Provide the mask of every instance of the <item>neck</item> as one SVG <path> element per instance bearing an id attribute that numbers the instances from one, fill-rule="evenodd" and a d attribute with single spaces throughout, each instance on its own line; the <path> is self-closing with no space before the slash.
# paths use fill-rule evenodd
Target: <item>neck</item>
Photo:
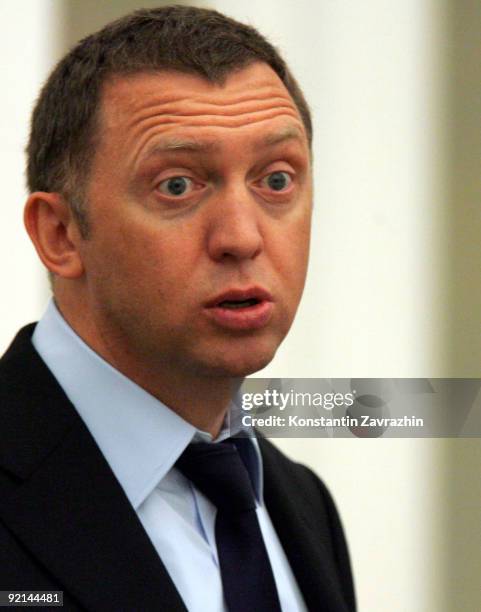
<path id="1" fill-rule="evenodd" d="M 197 381 L 183 379 L 179 384 L 163 384 L 157 389 L 151 388 L 133 379 L 138 384 L 144 388 L 185 420 L 200 430 L 210 433 L 215 440 L 221 429 L 233 395 L 237 390 L 240 383 L 232 380 L 227 381 L 216 379 Z"/>
<path id="2" fill-rule="evenodd" d="M 190 377 L 161 368 L 162 372 L 156 373 L 151 369 L 137 369 L 129 364 L 124 364 L 113 360 L 109 362 L 125 375 L 199 430 L 210 433 L 215 440 L 220 431 L 233 396 L 238 389 L 241 382 L 237 379 Z"/>
<path id="3" fill-rule="evenodd" d="M 215 440 L 220 431 L 233 396 L 240 386 L 242 379 L 226 376 L 207 376 L 190 372 L 185 369 L 181 371 L 176 370 L 168 360 L 140 359 L 126 347 L 117 348 L 106 340 L 105 336 L 94 325 L 90 317 L 76 317 L 73 311 L 68 308 L 68 304 L 60 303 L 56 295 L 56 304 L 64 319 L 88 346 L 112 366 L 141 387 L 199 430 L 210 433 Z"/>

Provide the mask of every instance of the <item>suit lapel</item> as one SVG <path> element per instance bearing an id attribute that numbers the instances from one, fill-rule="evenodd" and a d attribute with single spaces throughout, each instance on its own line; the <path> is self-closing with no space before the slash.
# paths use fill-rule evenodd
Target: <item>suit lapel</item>
<path id="1" fill-rule="evenodd" d="M 298 473 L 292 474 L 277 460 L 278 452 L 267 442 L 261 439 L 260 444 L 262 453 L 265 478 L 264 491 L 264 499 L 272 522 L 281 542 L 309 610 L 320 612 L 349 612 L 340 589 L 337 570 L 332 560 L 328 542 L 329 534 L 321 534 L 318 525 L 323 520 L 320 515 L 312 515 L 312 501 L 304 497 L 303 482 L 299 480 Z M 330 527 L 326 523 L 326 530 Z"/>
<path id="2" fill-rule="evenodd" d="M 0 497 L 0 515 L 9 528 L 40 563 L 88 610 L 152 609 L 186 612 L 183 602 L 123 491 L 81 419 L 31 345 L 28 331 L 16 340 L 0 365 L 0 399 L 5 437 L 0 449 L 0 464 L 17 478 Z M 25 372 L 30 391 L 25 392 Z"/>
<path id="3" fill-rule="evenodd" d="M 0 363 L 0 423 L 2 434 L 0 441 L 0 464 L 13 478 L 0 475 L 0 518 L 47 571 L 83 606 L 92 611 L 151 609 L 186 612 L 183 602 L 123 491 L 83 422 L 29 341 L 34 326 L 22 330 Z M 312 500 L 302 496 L 302 483 L 298 482 L 299 473 L 286 470 L 290 463 L 281 460 L 271 445 L 261 440 L 265 474 L 265 499 L 268 510 L 309 609 L 318 612 L 347 612 L 329 547 L 330 534 L 319 532 L 319 523 L 326 523 L 306 509 Z"/>

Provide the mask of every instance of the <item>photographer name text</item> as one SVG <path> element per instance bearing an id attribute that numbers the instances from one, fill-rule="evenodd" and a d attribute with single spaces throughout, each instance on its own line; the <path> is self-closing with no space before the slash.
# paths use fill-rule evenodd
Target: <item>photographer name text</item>
<path id="1" fill-rule="evenodd" d="M 392 418 L 385 417 L 381 418 L 376 418 L 369 415 L 363 415 L 359 417 L 351 417 L 347 415 L 339 418 L 334 418 L 322 416 L 316 417 L 303 417 L 296 415 L 291 415 L 287 417 L 277 415 L 263 416 L 257 416 L 248 414 L 242 416 L 242 424 L 247 427 L 330 427 L 337 428 L 344 427 L 350 429 L 360 427 L 374 427 L 378 428 L 397 427 L 424 427 L 424 421 L 422 418 L 407 416 Z"/>

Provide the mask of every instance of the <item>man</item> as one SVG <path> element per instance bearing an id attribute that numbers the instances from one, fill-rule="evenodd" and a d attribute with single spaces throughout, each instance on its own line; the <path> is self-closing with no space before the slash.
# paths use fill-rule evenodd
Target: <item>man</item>
<path id="1" fill-rule="evenodd" d="M 29 197 L 25 209 L 25 224 L 40 257 L 51 274 L 54 298 L 40 324 L 22 329 L 1 362 L 0 525 L 0 587 L 4 590 L 62 590 L 67 610 L 353 610 L 355 605 L 347 550 L 336 511 L 327 490 L 310 471 L 287 460 L 268 441 L 243 438 L 231 400 L 243 377 L 267 365 L 290 327 L 301 296 L 307 265 L 312 200 L 309 111 L 299 88 L 278 53 L 254 30 L 214 12 L 186 6 L 135 12 L 80 42 L 58 65 L 44 87 L 34 111 L 28 154 Z M 227 513 L 209 492 L 191 472 L 203 459 L 188 462 L 189 453 L 212 449 L 234 454 L 239 476 L 226 481 L 246 480 L 251 507 L 241 516 L 235 503 Z M 201 475 L 209 486 L 228 463 L 218 459 L 210 476 Z M 246 516 L 250 525 L 240 534 Z"/>

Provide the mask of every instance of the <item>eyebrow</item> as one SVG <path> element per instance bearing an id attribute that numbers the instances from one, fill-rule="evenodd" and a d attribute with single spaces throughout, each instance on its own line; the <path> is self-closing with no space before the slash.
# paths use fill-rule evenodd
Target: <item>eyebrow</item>
<path id="1" fill-rule="evenodd" d="M 197 153 L 203 153 L 219 151 L 220 147 L 219 142 L 215 140 L 199 140 L 187 138 L 178 138 L 174 137 L 158 142 L 141 157 L 144 160 L 156 155 L 172 151 L 183 151 Z M 292 125 L 284 127 L 278 131 L 265 135 L 259 139 L 253 141 L 254 148 L 275 146 L 289 140 L 298 140 L 302 142 L 303 138 L 303 132 L 297 127 Z"/>
<path id="2" fill-rule="evenodd" d="M 173 138 L 171 139 L 167 139 L 157 143 L 152 149 L 147 152 L 147 156 L 152 154 L 165 152 L 168 151 L 173 151 L 182 150 L 196 152 L 205 152 L 219 148 L 218 143 L 214 141 L 205 141 L 207 140 L 198 141 L 194 139 Z"/>
<path id="3" fill-rule="evenodd" d="M 267 135 L 262 138 L 258 143 L 260 145 L 269 146 L 273 146 L 281 143 L 288 140 L 303 140 L 303 133 L 298 127 L 293 125 L 289 125 L 278 131 Z"/>

